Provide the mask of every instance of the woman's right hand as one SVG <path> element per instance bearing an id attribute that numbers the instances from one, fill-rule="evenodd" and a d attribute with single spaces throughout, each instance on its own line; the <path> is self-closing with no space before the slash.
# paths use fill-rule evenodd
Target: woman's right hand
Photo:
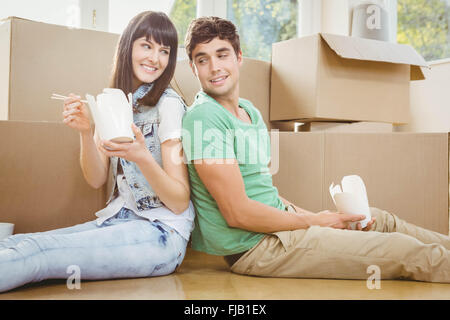
<path id="1" fill-rule="evenodd" d="M 64 100 L 63 122 L 72 128 L 82 133 L 90 132 L 91 126 L 89 116 L 89 112 L 86 105 L 81 101 L 81 97 L 74 94 L 70 93 L 68 98 Z"/>

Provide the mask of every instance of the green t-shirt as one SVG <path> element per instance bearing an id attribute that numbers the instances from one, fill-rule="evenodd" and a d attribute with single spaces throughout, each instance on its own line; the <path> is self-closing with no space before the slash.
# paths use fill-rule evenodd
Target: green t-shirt
<path id="1" fill-rule="evenodd" d="M 239 99 L 239 104 L 250 116 L 252 123 L 246 123 L 238 119 L 211 97 L 201 91 L 197 95 L 193 104 L 187 111 L 183 119 L 183 131 L 182 138 L 183 146 L 188 162 L 191 190 L 191 196 L 196 212 L 195 227 L 192 234 L 192 245 L 193 249 L 216 255 L 229 255 L 245 251 L 255 246 L 264 235 L 263 233 L 252 232 L 236 228 L 229 227 L 219 210 L 216 202 L 204 185 L 197 173 L 192 160 L 203 159 L 225 159 L 237 159 L 244 183 L 247 196 L 251 199 L 285 211 L 285 206 L 278 196 L 278 189 L 272 185 L 272 177 L 269 171 L 268 164 L 270 160 L 270 140 L 267 129 L 260 113 L 249 100 Z"/>

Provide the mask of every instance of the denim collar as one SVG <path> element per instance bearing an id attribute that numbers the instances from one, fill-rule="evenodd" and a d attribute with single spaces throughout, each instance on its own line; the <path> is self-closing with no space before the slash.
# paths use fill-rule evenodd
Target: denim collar
<path id="1" fill-rule="evenodd" d="M 133 107 L 136 108 L 138 107 L 138 100 L 143 98 L 151 89 L 153 87 L 153 83 L 143 83 L 133 94 Z"/>

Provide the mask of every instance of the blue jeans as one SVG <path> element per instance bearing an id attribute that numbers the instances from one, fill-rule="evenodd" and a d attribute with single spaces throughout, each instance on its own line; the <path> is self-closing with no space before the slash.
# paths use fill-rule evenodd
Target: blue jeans
<path id="1" fill-rule="evenodd" d="M 0 242 L 0 292 L 7 291 L 31 282 L 36 282 L 48 279 L 68 279 L 73 273 L 72 265 L 78 267 L 80 279 L 92 280 L 122 278 L 150 277 L 171 274 L 182 263 L 186 251 L 187 241 L 176 231 L 170 227 L 156 220 L 152 222 L 136 215 L 130 210 L 122 208 L 117 215 L 105 221 L 101 226 L 97 225 L 95 220 L 70 227 L 43 232 L 13 235 Z"/>

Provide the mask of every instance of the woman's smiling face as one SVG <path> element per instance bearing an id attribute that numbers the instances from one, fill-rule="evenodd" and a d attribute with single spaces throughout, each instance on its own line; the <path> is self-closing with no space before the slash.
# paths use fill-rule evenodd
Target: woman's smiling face
<path id="1" fill-rule="evenodd" d="M 168 65 L 170 52 L 170 47 L 164 46 L 159 44 L 152 38 L 147 40 L 146 37 L 142 37 L 135 40 L 133 44 L 132 53 L 133 83 L 134 90 L 144 83 L 149 83 L 153 82 L 160 77 Z"/>

